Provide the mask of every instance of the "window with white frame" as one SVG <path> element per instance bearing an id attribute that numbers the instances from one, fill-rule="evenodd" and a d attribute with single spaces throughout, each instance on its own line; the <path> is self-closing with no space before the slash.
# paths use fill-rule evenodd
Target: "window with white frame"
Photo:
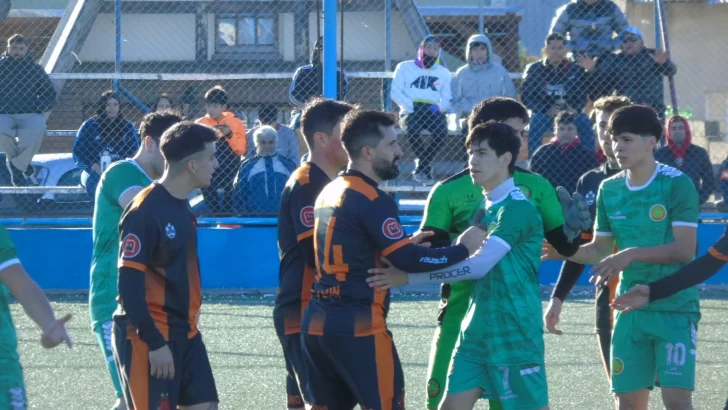
<path id="1" fill-rule="evenodd" d="M 217 32 L 216 51 L 224 53 L 247 52 L 270 54 L 277 52 L 277 26 L 276 17 L 272 15 L 256 16 L 248 15 L 222 14 L 217 16 Z"/>

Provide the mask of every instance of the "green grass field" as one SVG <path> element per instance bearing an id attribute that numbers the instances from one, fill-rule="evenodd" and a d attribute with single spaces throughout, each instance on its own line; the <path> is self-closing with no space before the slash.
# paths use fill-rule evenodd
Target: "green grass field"
<path id="1" fill-rule="evenodd" d="M 201 327 L 210 356 L 221 400 L 221 409 L 285 409 L 284 383 L 285 372 L 281 349 L 272 326 L 272 298 L 253 296 L 215 296 L 205 296 L 202 313 Z M 60 347 L 51 351 L 44 351 L 38 343 L 39 332 L 16 303 L 12 307 L 18 333 L 20 353 L 25 372 L 30 408 L 48 410 L 108 410 L 113 400 L 113 390 L 105 370 L 104 360 L 90 328 L 85 295 L 53 297 L 53 305 L 57 312 L 74 314 L 69 330 L 75 344 L 73 350 Z M 546 335 L 547 368 L 552 409 L 612 409 L 612 403 L 593 332 L 594 324 L 593 298 L 572 299 L 565 305 L 562 320 L 563 336 Z M 427 363 L 437 304 L 435 296 L 394 296 L 389 323 L 403 363 L 407 388 L 407 409 L 424 409 Z M 705 299 L 702 304 L 703 317 L 699 328 L 697 390 L 694 397 L 695 409 L 721 409 L 728 393 L 728 313 L 728 305 L 725 299 Z M 653 394 L 651 408 L 662 408 L 657 394 Z M 484 402 L 476 408 L 488 408 Z"/>

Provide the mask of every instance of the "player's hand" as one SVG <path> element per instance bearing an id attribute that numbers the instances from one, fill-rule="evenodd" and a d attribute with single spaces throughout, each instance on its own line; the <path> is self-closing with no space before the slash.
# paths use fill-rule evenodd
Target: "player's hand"
<path id="1" fill-rule="evenodd" d="M 175 371 L 173 357 L 169 347 L 166 343 L 162 348 L 149 352 L 150 372 L 151 376 L 161 379 L 166 379 L 170 380 L 174 379 Z"/>
<path id="2" fill-rule="evenodd" d="M 72 316 L 70 313 L 59 319 L 55 320 L 49 324 L 42 334 L 41 339 L 41 344 L 44 348 L 49 349 L 55 347 L 64 341 L 68 347 L 72 349 L 72 342 L 64 325 L 70 320 Z"/>
<path id="3" fill-rule="evenodd" d="M 548 331 L 553 334 L 557 335 L 561 335 L 564 333 L 556 328 L 560 321 L 560 317 L 562 306 L 562 301 L 557 298 L 551 298 L 545 315 L 544 316 L 544 321 Z"/>
<path id="4" fill-rule="evenodd" d="M 405 272 L 393 266 L 386 258 L 382 257 L 381 260 L 385 265 L 385 267 L 372 268 L 367 271 L 374 275 L 369 277 L 368 276 L 367 281 L 370 287 L 374 288 L 378 291 L 383 291 L 395 287 L 404 285 L 408 283 L 408 274 Z"/>
<path id="5" fill-rule="evenodd" d="M 641 308 L 649 303 L 650 293 L 650 289 L 648 285 L 641 284 L 633 286 L 630 290 L 614 299 L 611 305 L 612 308 L 620 310 L 625 313 Z"/>
<path id="6" fill-rule="evenodd" d="M 424 243 L 422 242 L 427 240 L 431 237 L 435 235 L 435 231 L 423 231 L 417 230 L 410 238 L 410 240 L 413 244 L 428 248 L 432 245 L 429 241 Z"/>
<path id="7" fill-rule="evenodd" d="M 228 124 L 221 124 L 216 127 L 219 131 L 222 136 L 226 138 L 230 138 L 232 135 L 232 131 Z"/>
<path id="8" fill-rule="evenodd" d="M 559 186 L 556 190 L 562 209 L 564 220 L 564 231 L 570 243 L 580 236 L 581 232 L 589 229 L 592 224 L 591 215 L 587 204 L 583 196 L 579 193 L 569 194 L 567 190 L 563 187 Z"/>
<path id="9" fill-rule="evenodd" d="M 471 256 L 476 252 L 482 247 L 483 243 L 487 237 L 487 231 L 474 226 L 471 226 L 457 238 L 456 245 L 462 244 L 466 246 Z"/>
<path id="10" fill-rule="evenodd" d="M 600 262 L 592 267 L 589 272 L 592 276 L 588 282 L 593 283 L 598 287 L 606 283 L 615 275 L 619 275 L 632 261 L 630 249 L 626 249 L 605 258 Z"/>
<path id="11" fill-rule="evenodd" d="M 545 240 L 544 240 L 542 244 L 542 253 L 541 260 L 542 262 L 550 260 L 566 260 L 566 257 L 558 253 L 554 247 Z"/>

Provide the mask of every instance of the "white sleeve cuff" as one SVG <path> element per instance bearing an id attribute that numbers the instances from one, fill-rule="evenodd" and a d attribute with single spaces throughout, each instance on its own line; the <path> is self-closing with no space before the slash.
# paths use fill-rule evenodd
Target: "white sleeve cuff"
<path id="1" fill-rule="evenodd" d="M 17 258 L 13 258 L 1 263 L 0 264 L 0 271 L 4 270 L 5 269 L 10 266 L 14 265 L 19 264 L 21 263 L 19 259 Z"/>
<path id="2" fill-rule="evenodd" d="M 604 237 L 609 236 L 613 236 L 613 234 L 612 232 L 608 232 L 596 231 L 595 234 L 595 236 L 600 236 Z"/>

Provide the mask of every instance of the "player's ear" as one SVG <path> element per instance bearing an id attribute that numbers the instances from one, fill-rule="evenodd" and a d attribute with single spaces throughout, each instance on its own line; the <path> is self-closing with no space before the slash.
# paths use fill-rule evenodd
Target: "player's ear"
<path id="1" fill-rule="evenodd" d="M 145 151 L 150 152 L 156 149 L 156 143 L 153 138 L 149 136 L 145 136 L 142 141 L 143 146 Z"/>

